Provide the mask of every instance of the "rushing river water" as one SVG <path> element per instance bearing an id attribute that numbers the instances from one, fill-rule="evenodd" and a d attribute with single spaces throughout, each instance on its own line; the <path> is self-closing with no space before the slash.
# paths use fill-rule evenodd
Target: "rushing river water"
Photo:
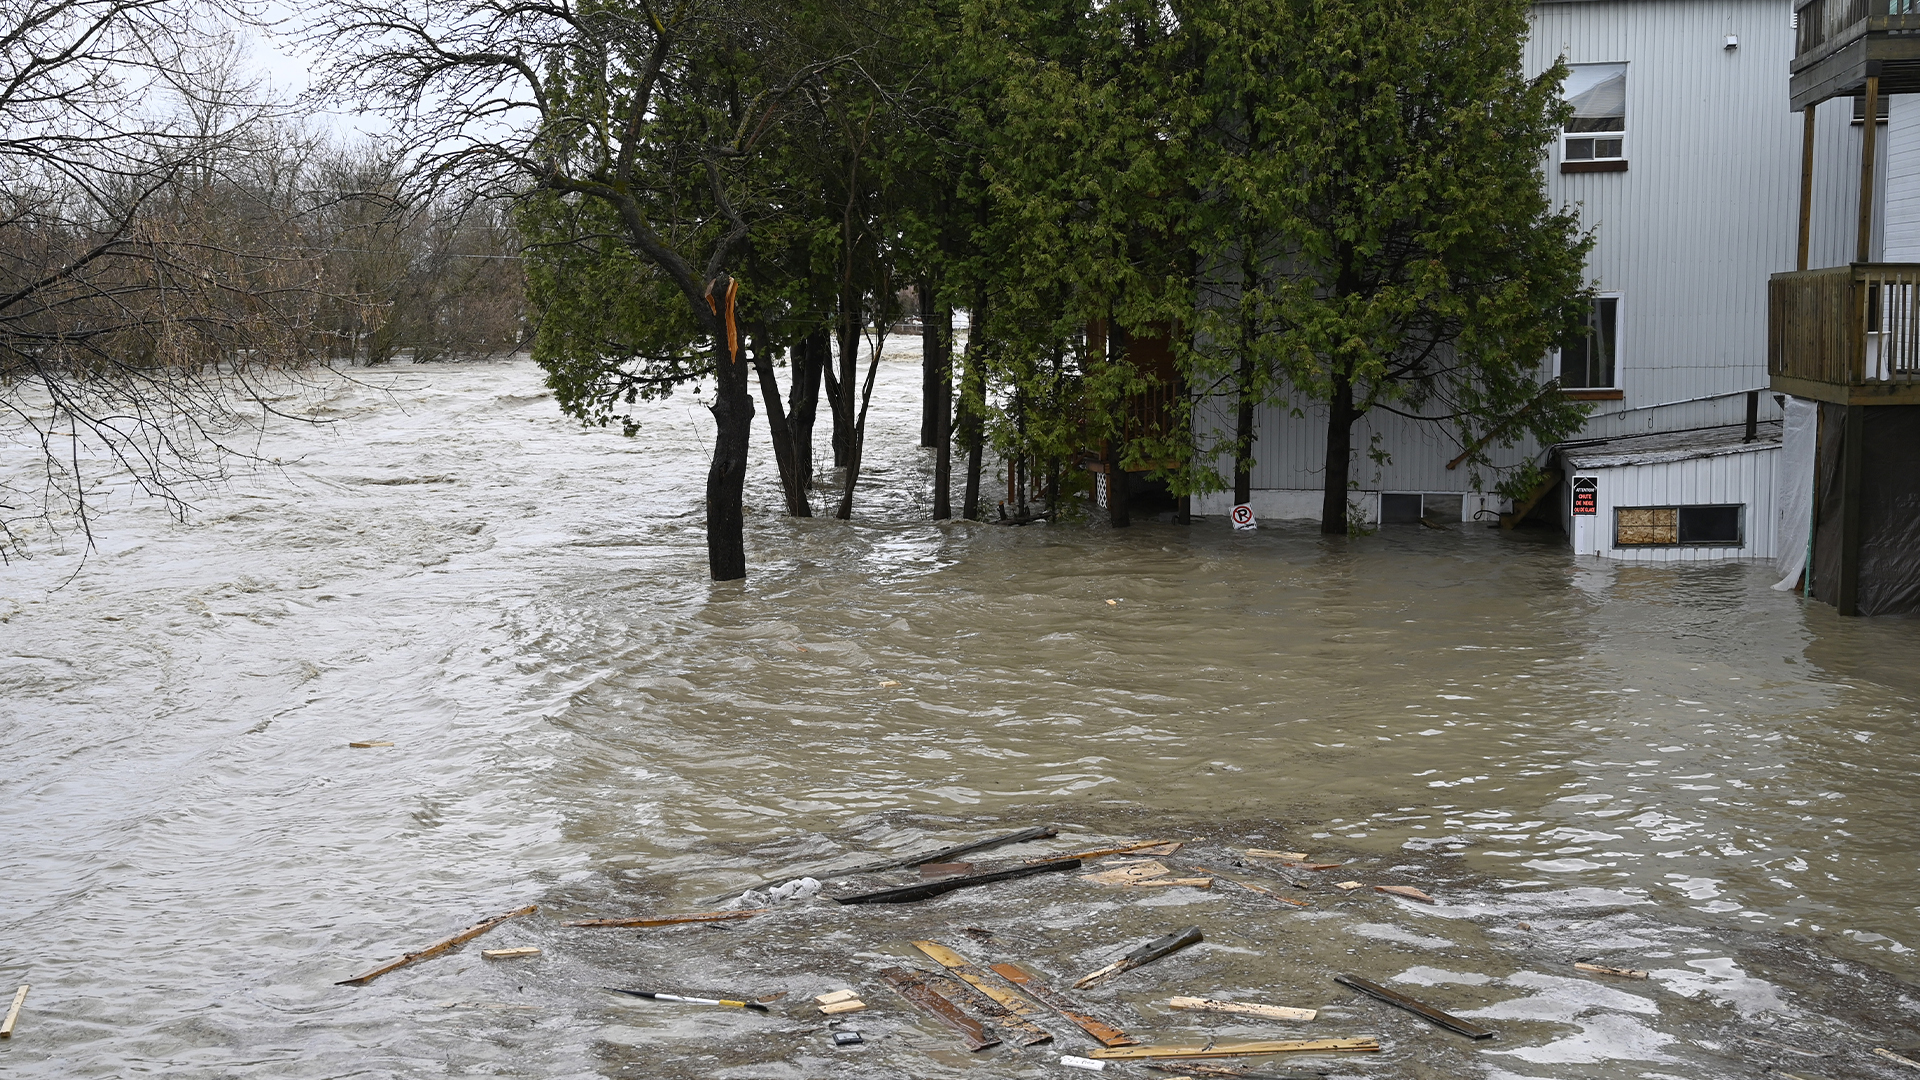
<path id="1" fill-rule="evenodd" d="M 1632 567 L 1572 558 L 1556 539 L 1461 526 L 1329 541 L 1294 525 L 1235 535 L 1222 523 L 1010 527 L 927 520 L 930 456 L 916 441 L 917 354 L 885 363 L 855 522 L 783 518 L 764 442 L 749 490 L 749 580 L 717 586 L 706 579 L 701 503 L 711 423 L 691 396 L 648 407 L 639 440 L 564 420 L 527 362 L 360 370 L 289 400 L 327 424 L 273 423 L 260 447 L 281 462 L 199 495 L 184 525 L 115 486 L 88 559 L 38 536 L 38 557 L 0 570 L 0 992 L 34 986 L 0 1067 L 5 1077 L 683 1076 L 1070 1076 L 1050 1062 L 1080 1044 L 968 1056 L 873 980 L 872 970 L 916 958 L 905 939 L 975 925 L 1001 934 L 975 960 L 1022 958 L 1061 977 L 1176 925 L 1206 924 L 1209 944 L 1088 997 L 1138 1034 L 1227 1031 L 1153 1005 L 1175 992 L 1322 1007 L 1297 1037 L 1381 1032 L 1388 1053 L 1310 1059 L 1311 1068 L 1355 1075 L 1530 1077 L 1753 1076 L 1766 1064 L 1843 1077 L 1904 1075 L 1866 1048 L 1920 1044 L 1919 622 L 1854 619 L 1770 590 L 1767 566 Z M 759 881 L 1006 831 L 1055 823 L 1060 839 L 979 856 L 985 863 L 1145 836 L 1188 839 L 1193 860 L 1225 861 L 1246 847 L 1300 850 L 1346 863 L 1297 893 L 1315 906 L 1295 912 L 1227 888 L 1119 891 L 1068 880 L 983 889 L 886 912 L 808 904 L 729 929 L 570 931 L 561 919 L 690 909 Z M 1341 965 L 1504 1027 L 1495 1044 L 1468 1043 L 1326 982 Z M 606 999 L 599 984 L 789 995 L 768 1018 Z M 337 980 L 523 903 L 543 908 L 452 954 L 350 989 Z M 863 988 L 869 1044 L 835 1052 L 804 999 L 845 984 Z M 1344 874 L 1435 891 L 1435 908 L 1321 885 Z M 1654 972 L 1645 983 L 1575 978 L 1566 962 L 1589 955 Z M 480 946 L 541 945 L 538 960 L 483 962 Z"/>

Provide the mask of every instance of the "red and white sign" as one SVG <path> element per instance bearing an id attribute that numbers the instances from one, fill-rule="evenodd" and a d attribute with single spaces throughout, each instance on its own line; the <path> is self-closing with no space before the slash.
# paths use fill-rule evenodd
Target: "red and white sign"
<path id="1" fill-rule="evenodd" d="M 1237 504 L 1232 509 L 1230 517 L 1235 530 L 1242 531 L 1251 531 L 1257 529 L 1257 524 L 1253 510 L 1250 504 Z"/>

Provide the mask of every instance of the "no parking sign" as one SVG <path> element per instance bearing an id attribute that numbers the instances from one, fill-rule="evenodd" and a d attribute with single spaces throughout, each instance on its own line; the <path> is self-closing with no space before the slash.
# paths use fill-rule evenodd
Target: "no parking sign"
<path id="1" fill-rule="evenodd" d="M 1251 531 L 1257 529 L 1257 524 L 1253 510 L 1250 504 L 1236 504 L 1231 511 L 1230 518 L 1234 529 L 1238 531 Z"/>

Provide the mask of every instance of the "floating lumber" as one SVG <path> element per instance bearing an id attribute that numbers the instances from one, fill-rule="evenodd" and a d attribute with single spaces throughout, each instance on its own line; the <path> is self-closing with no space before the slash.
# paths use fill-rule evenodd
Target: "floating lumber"
<path id="1" fill-rule="evenodd" d="M 5 1015 L 4 1020 L 0 1020 L 0 1038 L 11 1039 L 15 1027 L 25 999 L 30 989 L 30 984 L 23 984 L 17 990 Z"/>
<path id="2" fill-rule="evenodd" d="M 1080 1028 L 1106 1048 L 1136 1045 L 1137 1041 L 1118 1028 L 1103 1022 L 1086 1013 L 1077 1003 L 1052 989 L 1048 984 L 1015 965 L 1009 963 L 991 964 L 991 970 Z"/>
<path id="3" fill-rule="evenodd" d="M 1259 1004 L 1212 1000 L 1190 997 L 1172 997 L 1168 1004 L 1174 1009 L 1248 1015 L 1271 1019 L 1297 1021 L 1310 1021 L 1316 1018 L 1317 1010 Z"/>
<path id="4" fill-rule="evenodd" d="M 1109 1060 L 1143 1060 L 1156 1058 L 1249 1056 L 1293 1052 L 1378 1052 L 1382 1047 L 1375 1037 L 1363 1037 L 1268 1041 L 1222 1044 L 1214 1043 L 1198 1046 L 1142 1046 L 1106 1048 L 1089 1052 L 1092 1058 Z"/>
<path id="5" fill-rule="evenodd" d="M 743 919 L 766 913 L 770 908 L 758 908 L 728 911 L 716 911 L 688 914 L 626 918 L 591 919 L 566 922 L 561 925 L 571 927 L 652 927 L 682 924 L 716 922 Z"/>
<path id="6" fill-rule="evenodd" d="M 1436 903 L 1433 897 L 1419 889 L 1411 886 L 1389 885 L 1377 885 L 1373 887 L 1376 892 L 1408 898 L 1430 904 Z"/>
<path id="7" fill-rule="evenodd" d="M 490 960 L 511 959 L 535 956 L 541 954 L 541 949 L 537 947 L 525 946 L 494 950 L 482 950 L 482 957 Z"/>
<path id="8" fill-rule="evenodd" d="M 1057 834 L 1057 829 L 1045 826 L 1035 826 L 1004 835 L 971 842 L 917 855 L 894 859 L 845 870 L 832 871 L 818 876 L 836 877 L 880 872 L 917 866 L 928 863 L 952 862 L 962 855 L 1001 846 L 1052 837 Z"/>
<path id="9" fill-rule="evenodd" d="M 395 744 L 391 741 L 372 740 L 368 741 L 353 741 L 348 744 L 349 748 L 362 748 L 393 747 Z"/>
<path id="10" fill-rule="evenodd" d="M 836 1015 L 864 1011 L 868 1006 L 861 1000 L 857 998 L 851 998 L 820 1006 L 818 1011 L 823 1015 Z"/>
<path id="11" fill-rule="evenodd" d="M 925 976 L 909 969 L 895 967 L 881 971 L 878 976 L 909 1003 L 958 1034 L 969 1049 L 976 1052 L 999 1044 L 1000 1040 L 992 1036 L 982 1024 L 961 1012 L 954 1004 L 927 984 Z"/>
<path id="12" fill-rule="evenodd" d="M 814 999 L 819 1006 L 827 1006 L 858 999 L 858 992 L 851 989 L 844 989 L 817 996 Z"/>
<path id="13" fill-rule="evenodd" d="M 983 874 L 948 878 L 902 887 L 834 899 L 842 905 L 907 903 L 928 899 L 953 891 L 998 882 L 1047 873 L 1070 871 L 1081 867 L 1077 860 L 1029 866 Z"/>
<path id="14" fill-rule="evenodd" d="M 1438 1009 L 1364 979 L 1343 975 L 1335 976 L 1335 981 L 1382 1001 L 1414 1013 L 1438 1025 L 1475 1039 L 1491 1038 L 1495 1032 L 1444 1012 Z"/>
<path id="15" fill-rule="evenodd" d="M 1147 943 L 1118 960 L 1083 977 L 1072 985 L 1076 988 L 1083 988 L 1110 977 L 1145 965 L 1190 945 L 1203 941 L 1202 930 L 1197 926 L 1191 926 L 1182 930 Z"/>
<path id="16" fill-rule="evenodd" d="M 1578 970 L 1591 973 L 1609 975 L 1619 977 L 1637 979 L 1649 979 L 1649 972 L 1643 970 L 1613 967 L 1585 962 L 1576 962 L 1573 966 Z"/>
<path id="17" fill-rule="evenodd" d="M 1247 849 L 1245 853 L 1248 857 L 1289 861 L 1306 861 L 1310 859 L 1309 854 L 1300 852 L 1288 852 L 1264 849 Z"/>
<path id="18" fill-rule="evenodd" d="M 1028 864 L 1035 864 L 1073 859 L 1088 859 L 1121 854 L 1145 853 L 1162 856 L 1171 854 L 1183 845 L 1179 842 L 1174 841 L 1153 840 L 1124 846 L 1098 849 L 1071 854 L 1051 856 L 1027 860 Z"/>
<path id="19" fill-rule="evenodd" d="M 537 906 L 530 905 L 506 914 L 482 921 L 440 941 L 355 977 L 339 981 L 334 985 L 363 985 L 389 972 L 441 954 L 460 944 L 482 935 L 512 919 L 534 913 L 538 910 Z"/>
<path id="20" fill-rule="evenodd" d="M 1052 1041 L 1053 1035 L 1034 1024 L 1032 1020 L 1040 1014 L 1039 1010 L 1020 995 L 993 982 L 987 974 L 958 953 L 936 942 L 918 939 L 910 944 L 947 969 L 955 976 L 1006 1010 L 1011 1017 L 1002 1024 L 1024 1032 L 1023 1045 Z"/>
<path id="21" fill-rule="evenodd" d="M 1263 886 L 1236 878 L 1226 876 L 1204 867 L 1195 866 L 1195 872 L 1210 875 L 1240 887 L 1283 903 L 1297 907 L 1309 907 L 1311 902 L 1289 898 Z"/>
<path id="22" fill-rule="evenodd" d="M 1920 1060 L 1884 1047 L 1875 1047 L 1872 1052 L 1880 1057 L 1916 1068 L 1920 1068 Z M 1908 1049 L 1907 1053 L 1920 1053 L 1920 1051 Z"/>

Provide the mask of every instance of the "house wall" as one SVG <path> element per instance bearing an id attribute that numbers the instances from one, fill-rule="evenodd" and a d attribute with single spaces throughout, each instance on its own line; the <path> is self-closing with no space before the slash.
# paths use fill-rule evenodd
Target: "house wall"
<path id="1" fill-rule="evenodd" d="M 1884 258 L 1892 262 L 1920 262 L 1920 95 L 1895 95 L 1890 99 L 1888 123 L 1883 130 L 1887 147 L 1887 159 L 1884 206 L 1880 221 Z"/>
<path id="2" fill-rule="evenodd" d="M 1572 476 L 1598 478 L 1596 514 L 1574 518 L 1566 491 L 1563 487 L 1562 514 L 1576 554 L 1601 556 L 1625 561 L 1658 563 L 1724 560 L 1728 558 L 1771 559 L 1775 553 L 1775 472 L 1781 452 L 1777 443 L 1754 451 L 1654 464 L 1575 470 Z M 1742 547 L 1614 547 L 1614 509 L 1623 507 L 1703 505 L 1744 504 Z"/>
<path id="3" fill-rule="evenodd" d="M 1576 206 L 1583 226 L 1596 234 L 1588 268 L 1598 289 L 1621 296 L 1619 336 L 1620 401 L 1599 401 L 1581 437 L 1592 438 L 1742 423 L 1747 403 L 1742 395 L 1696 400 L 1766 386 L 1766 293 L 1769 274 L 1795 267 L 1802 118 L 1789 108 L 1787 77 L 1794 42 L 1790 6 L 1772 0 L 1545 0 L 1533 8 L 1534 33 L 1525 50 L 1526 73 L 1536 76 L 1564 56 L 1569 63 L 1628 62 L 1626 172 L 1562 174 L 1557 145 L 1545 165 L 1545 187 L 1554 204 Z M 1352 471 L 1357 508 L 1377 503 L 1377 492 L 1470 492 L 1472 473 L 1444 468 L 1461 449 L 1446 429 L 1375 412 L 1357 427 Z M 1256 510 L 1266 516 L 1318 517 L 1325 455 L 1323 408 L 1303 403 L 1257 410 L 1254 480 Z M 1817 110 L 1812 267 L 1850 262 L 1854 245 L 1861 129 L 1851 124 L 1851 102 L 1837 99 Z M 1231 432 L 1231 413 L 1222 405 L 1195 418 L 1205 446 L 1207 431 Z M 1197 513 L 1224 513 L 1231 498 L 1213 495 L 1196 501 Z M 1493 455 L 1507 465 L 1540 451 L 1523 445 Z M 1769 393 L 1760 395 L 1760 420 L 1781 414 Z M 1915 169 L 1914 209 L 1920 222 L 1920 169 Z M 1383 465 L 1368 457 L 1372 448 L 1389 458 Z M 1736 50 L 1723 47 L 1729 33 L 1739 38 Z"/>

